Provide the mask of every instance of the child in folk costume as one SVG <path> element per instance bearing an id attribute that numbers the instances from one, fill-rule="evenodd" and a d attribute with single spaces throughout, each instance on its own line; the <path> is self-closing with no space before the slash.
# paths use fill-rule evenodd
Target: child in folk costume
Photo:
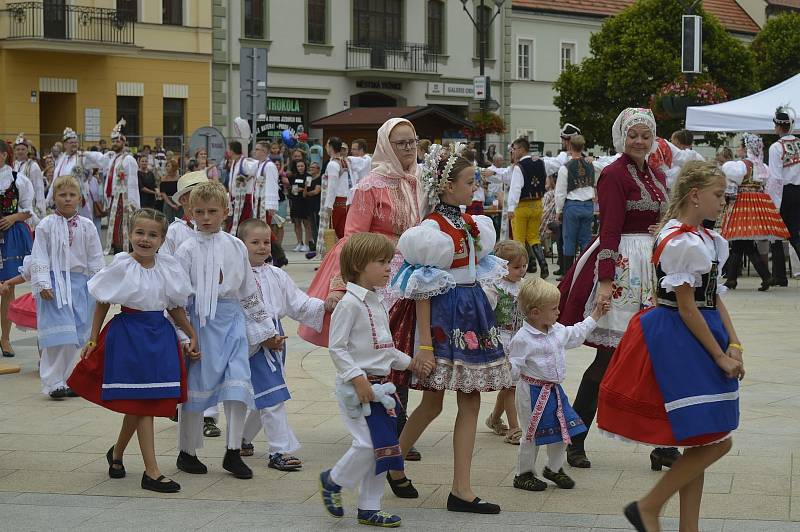
<path id="1" fill-rule="evenodd" d="M 115 126 L 111 133 L 112 149 L 112 158 L 108 160 L 107 171 L 104 189 L 107 203 L 110 207 L 109 212 L 109 227 L 106 240 L 106 251 L 128 251 L 128 220 L 132 212 L 140 208 L 140 202 L 138 180 L 138 165 L 135 159 L 125 151 L 126 137 L 121 131 L 126 122 L 122 118 Z"/>
<path id="2" fill-rule="evenodd" d="M 11 152 L 7 143 L 0 139 L 0 282 L 5 281 L 17 276 L 25 256 L 31 252 L 32 242 L 31 230 L 26 222 L 33 214 L 34 190 L 29 178 L 13 170 L 7 163 Z M 14 293 L 13 288 L 5 292 L 0 300 L 0 327 L 2 331 L 0 341 L 3 357 L 14 357 L 10 341 L 11 322 L 7 316 L 10 303 L 14 300 Z"/>
<path id="3" fill-rule="evenodd" d="M 47 215 L 45 197 L 45 186 L 43 173 L 39 165 L 35 159 L 31 157 L 31 147 L 21 132 L 15 140 L 13 148 L 14 152 L 14 157 L 13 170 L 24 175 L 31 181 L 34 191 L 33 210 L 36 217 L 35 221 L 42 219 Z M 36 224 L 31 224 L 33 228 Z"/>
<path id="4" fill-rule="evenodd" d="M 482 285 L 494 313 L 502 344 L 507 355 L 513 335 L 522 327 L 524 317 L 517 306 L 520 285 L 527 272 L 528 260 L 527 251 L 522 243 L 512 240 L 505 240 L 497 243 L 493 251 L 494 255 L 508 262 L 508 274 L 501 279 Z M 486 420 L 486 425 L 496 434 L 505 436 L 505 443 L 519 444 L 522 433 L 517 417 L 514 388 L 499 390 L 493 411 Z M 508 421 L 508 427 L 501 421 L 504 412 Z"/>
<path id="5" fill-rule="evenodd" d="M 193 326 L 206 357 L 190 363 L 188 371 L 188 401 L 182 406 L 179 424 L 180 452 L 177 461 L 178 468 L 188 473 L 205 474 L 208 468 L 196 457 L 196 450 L 202 446 L 203 411 L 223 401 L 227 422 L 227 449 L 222 466 L 238 478 L 252 479 L 252 472 L 239 456 L 247 408 L 255 408 L 248 357 L 248 346 L 271 340 L 267 347 L 279 349 L 283 342 L 262 304 L 244 243 L 220 229 L 228 213 L 228 199 L 226 189 L 218 182 L 196 184 L 190 194 L 190 208 L 197 232 L 180 246 L 175 255 L 190 277 L 194 299 L 189 308 Z"/>
<path id="6" fill-rule="evenodd" d="M 475 167 L 460 155 L 460 145 L 444 158 L 440 158 L 441 146 L 433 145 L 427 157 L 422 175 L 423 211 L 429 213 L 421 224 L 408 230 L 399 238 L 398 247 L 406 262 L 393 281 L 393 287 L 405 297 L 416 300 L 416 343 L 418 350 L 414 358 L 414 369 L 424 368 L 423 377 L 411 385 L 424 390 L 422 402 L 409 418 L 400 437 L 401 447 L 406 452 L 441 411 L 445 390 L 457 391 L 458 411 L 454 431 L 454 478 L 447 505 L 449 511 L 481 513 L 499 513 L 500 506 L 480 500 L 471 488 L 470 475 L 481 392 L 501 390 L 512 386 L 510 366 L 503 349 L 491 306 L 479 283 L 496 281 L 507 274 L 506 261 L 490 255 L 497 237 L 492 221 L 489 217 L 462 214 L 459 206 L 469 203 L 475 188 Z M 390 487 L 400 496 L 412 498 L 419 495 L 402 473 L 394 472 L 389 477 Z"/>
<path id="7" fill-rule="evenodd" d="M 401 524 L 401 517 L 380 510 L 384 475 L 389 469 L 402 471 L 404 467 L 396 432 L 396 409 L 378 400 L 375 390 L 387 385 L 391 370 L 406 370 L 412 359 L 394 347 L 387 313 L 375 291 L 389 281 L 394 244 L 382 235 L 373 233 L 355 233 L 343 245 L 340 257 L 341 276 L 347 284 L 346 293 L 334 310 L 331 320 L 329 347 L 330 354 L 337 371 L 336 386 L 342 420 L 353 437 L 351 446 L 334 467 L 321 473 L 320 478 L 322 500 L 328 512 L 335 517 L 343 517 L 341 488 L 359 488 L 358 523 L 394 528 Z"/>
<path id="8" fill-rule="evenodd" d="M 209 181 L 205 171 L 200 170 L 184 174 L 178 181 L 176 193 L 172 197 L 173 201 L 182 207 L 184 214 L 184 218 L 177 218 L 169 225 L 164 244 L 159 250 L 160 253 L 167 253 L 173 256 L 183 242 L 194 236 L 195 230 L 194 222 L 192 221 L 189 200 L 190 193 L 193 187 L 201 183 L 205 183 Z"/>
<path id="9" fill-rule="evenodd" d="M 104 267 L 103 253 L 99 237 L 92 222 L 76 213 L 80 202 L 80 187 L 76 179 L 69 175 L 57 178 L 53 185 L 53 195 L 56 206 L 56 212 L 45 217 L 37 226 L 37 234 L 32 248 L 30 261 L 25 261 L 36 304 L 39 346 L 42 351 L 39 371 L 42 384 L 42 393 L 56 399 L 76 396 L 65 384 L 82 345 L 87 341 L 90 331 L 89 318 L 94 309 L 94 299 L 90 296 L 87 286 L 89 279 Z M 21 276 L 9 281 L 9 285 L 20 284 L 25 280 Z"/>
<path id="10" fill-rule="evenodd" d="M 263 426 L 267 440 L 268 450 L 268 466 L 283 471 L 297 470 L 303 463 L 291 454 L 299 449 L 300 445 L 288 422 L 285 402 L 291 397 L 285 380 L 285 367 L 286 349 L 285 344 L 277 347 L 266 346 L 262 343 L 250 346 L 250 369 L 256 409 L 249 412 L 245 425 L 242 446 L 242 456 L 253 455 L 252 440 Z M 281 343 L 286 339 L 280 319 L 285 316 L 305 323 L 316 330 L 321 330 L 325 311 L 324 301 L 316 298 L 311 298 L 298 288 L 285 271 L 265 263 L 271 252 L 271 230 L 264 220 L 250 219 L 239 225 L 239 236 L 247 248 L 250 264 L 266 311 L 274 323 L 280 335 Z"/>
<path id="11" fill-rule="evenodd" d="M 133 252 L 117 254 L 112 262 L 89 281 L 89 291 L 98 302 L 94 314 L 90 339 L 81 351 L 81 360 L 68 380 L 69 385 L 85 399 L 116 412 L 125 414 L 117 442 L 107 451 L 110 478 L 123 478 L 126 474 L 122 458 L 129 441 L 136 431 L 145 467 L 141 482 L 142 489 L 171 494 L 180 490 L 179 484 L 163 476 L 156 461 L 153 416 L 167 417 L 173 414 L 178 403 L 186 400 L 186 372 L 184 364 L 184 353 L 194 360 L 199 357 L 196 337 L 184 310 L 191 292 L 190 282 L 181 265 L 170 255 L 156 253 L 163 242 L 166 231 L 166 218 L 162 213 L 151 209 L 142 209 L 131 215 L 129 231 Z M 173 326 L 164 314 L 165 310 L 189 338 L 182 349 Z M 100 331 L 111 304 L 121 304 L 122 310 Z"/>
<path id="12" fill-rule="evenodd" d="M 731 433 L 739 422 L 738 380 L 744 377 L 742 347 L 725 306 L 718 295 L 718 273 L 728 257 L 728 244 L 719 234 L 701 227 L 704 220 L 715 219 L 724 205 L 725 177 L 712 163 L 689 162 L 683 169 L 674 187 L 665 223 L 657 235 L 652 261 L 656 266 L 658 306 L 637 313 L 631 321 L 617 349 L 601 385 L 597 420 L 599 429 L 612 437 L 650 445 L 686 446 L 684 453 L 646 496 L 624 508 L 626 517 L 640 531 L 659 530 L 658 515 L 672 495 L 680 491 L 680 530 L 697 530 L 705 470 L 731 449 Z"/>
<path id="13" fill-rule="evenodd" d="M 525 428 L 524 440 L 520 443 L 517 474 L 512 482 L 515 488 L 531 491 L 544 491 L 547 485 L 536 476 L 535 465 L 540 446 L 547 446 L 548 465 L 543 468 L 542 476 L 564 489 L 572 489 L 576 483 L 563 471 L 566 448 L 572 437 L 587 430 L 582 420 L 572 407 L 561 385 L 565 378 L 566 366 L 566 349 L 578 348 L 596 326 L 596 320 L 607 313 L 609 302 L 597 302 L 590 317 L 572 326 L 565 326 L 556 322 L 559 312 L 560 291 L 555 286 L 539 278 L 532 278 L 523 282 L 519 291 L 518 306 L 525 318 L 525 323 L 512 339 L 509 350 L 513 374 L 517 378 L 516 401 L 520 424 Z"/>

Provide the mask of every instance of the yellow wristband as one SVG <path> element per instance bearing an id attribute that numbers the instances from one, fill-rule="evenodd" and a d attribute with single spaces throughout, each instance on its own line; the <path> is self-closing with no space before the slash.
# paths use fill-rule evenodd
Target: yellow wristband
<path id="1" fill-rule="evenodd" d="M 424 345 L 420 345 L 419 348 L 419 350 L 428 351 L 434 351 L 434 349 L 432 346 Z"/>
<path id="2" fill-rule="evenodd" d="M 741 351 L 739 352 L 743 352 L 743 348 L 741 344 L 735 343 L 729 343 L 728 348 L 735 348 L 739 350 Z"/>
<path id="3" fill-rule="evenodd" d="M 90 340 L 86 343 L 86 347 L 88 348 L 92 348 L 96 347 L 97 344 L 96 341 Z"/>

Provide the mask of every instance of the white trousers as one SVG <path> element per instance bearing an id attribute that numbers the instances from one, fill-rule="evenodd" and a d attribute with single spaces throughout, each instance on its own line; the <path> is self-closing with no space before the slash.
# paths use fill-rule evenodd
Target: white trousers
<path id="1" fill-rule="evenodd" d="M 268 446 L 269 455 L 277 453 L 286 454 L 296 452 L 301 446 L 289 424 L 285 404 L 282 402 L 277 405 L 257 410 L 249 410 L 246 420 L 243 437 L 244 442 L 251 443 L 261 429 L 263 428 Z"/>
<path id="2" fill-rule="evenodd" d="M 522 380 L 516 388 L 515 401 L 519 425 L 523 432 L 518 451 L 518 461 L 517 474 L 520 475 L 527 472 L 537 474 L 535 466 L 540 446 L 525 439 L 532 412 L 530 387 Z M 558 472 L 563 466 L 565 459 L 566 444 L 561 442 L 546 445 L 548 457 L 548 466 L 552 472 Z"/>
<path id="3" fill-rule="evenodd" d="M 353 437 L 352 445 L 331 470 L 331 478 L 336 484 L 349 489 L 359 488 L 358 510 L 380 510 L 385 481 L 385 475 L 376 475 L 374 449 L 366 420 L 363 415 L 358 418 L 350 418 L 340 402 L 341 417 L 346 427 Z"/>
<path id="4" fill-rule="evenodd" d="M 179 415 L 179 449 L 191 455 L 196 455 L 196 450 L 203 447 L 203 412 L 192 412 L 181 408 Z M 226 433 L 226 444 L 228 449 L 240 449 L 247 410 L 246 404 L 238 401 L 224 401 L 223 405 L 227 422 Z"/>
<path id="5" fill-rule="evenodd" d="M 73 345 L 61 345 L 42 349 L 39 370 L 42 387 L 42 393 L 46 395 L 57 389 L 66 387 L 66 380 L 70 375 L 77 360 L 79 349 Z"/>

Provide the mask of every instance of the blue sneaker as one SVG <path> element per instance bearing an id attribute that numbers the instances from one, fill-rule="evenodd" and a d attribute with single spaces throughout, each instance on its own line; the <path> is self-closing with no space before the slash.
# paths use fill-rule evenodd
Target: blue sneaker
<path id="1" fill-rule="evenodd" d="M 323 504 L 328 512 L 334 517 L 341 518 L 344 513 L 342 504 L 341 487 L 331 480 L 330 470 L 325 470 L 320 475 L 320 487 Z"/>
<path id="2" fill-rule="evenodd" d="M 359 524 L 369 525 L 390 528 L 399 527 L 402 522 L 401 518 L 397 515 L 391 514 L 381 510 L 364 510 L 358 509 L 357 518 Z"/>

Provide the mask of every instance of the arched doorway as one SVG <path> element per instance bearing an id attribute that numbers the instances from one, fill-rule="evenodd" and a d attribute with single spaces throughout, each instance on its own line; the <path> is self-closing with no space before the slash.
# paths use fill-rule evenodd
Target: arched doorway
<path id="1" fill-rule="evenodd" d="M 355 94 L 350 97 L 350 107 L 395 107 L 399 105 L 398 98 L 385 94 L 377 92 L 362 92 L 364 93 Z"/>

